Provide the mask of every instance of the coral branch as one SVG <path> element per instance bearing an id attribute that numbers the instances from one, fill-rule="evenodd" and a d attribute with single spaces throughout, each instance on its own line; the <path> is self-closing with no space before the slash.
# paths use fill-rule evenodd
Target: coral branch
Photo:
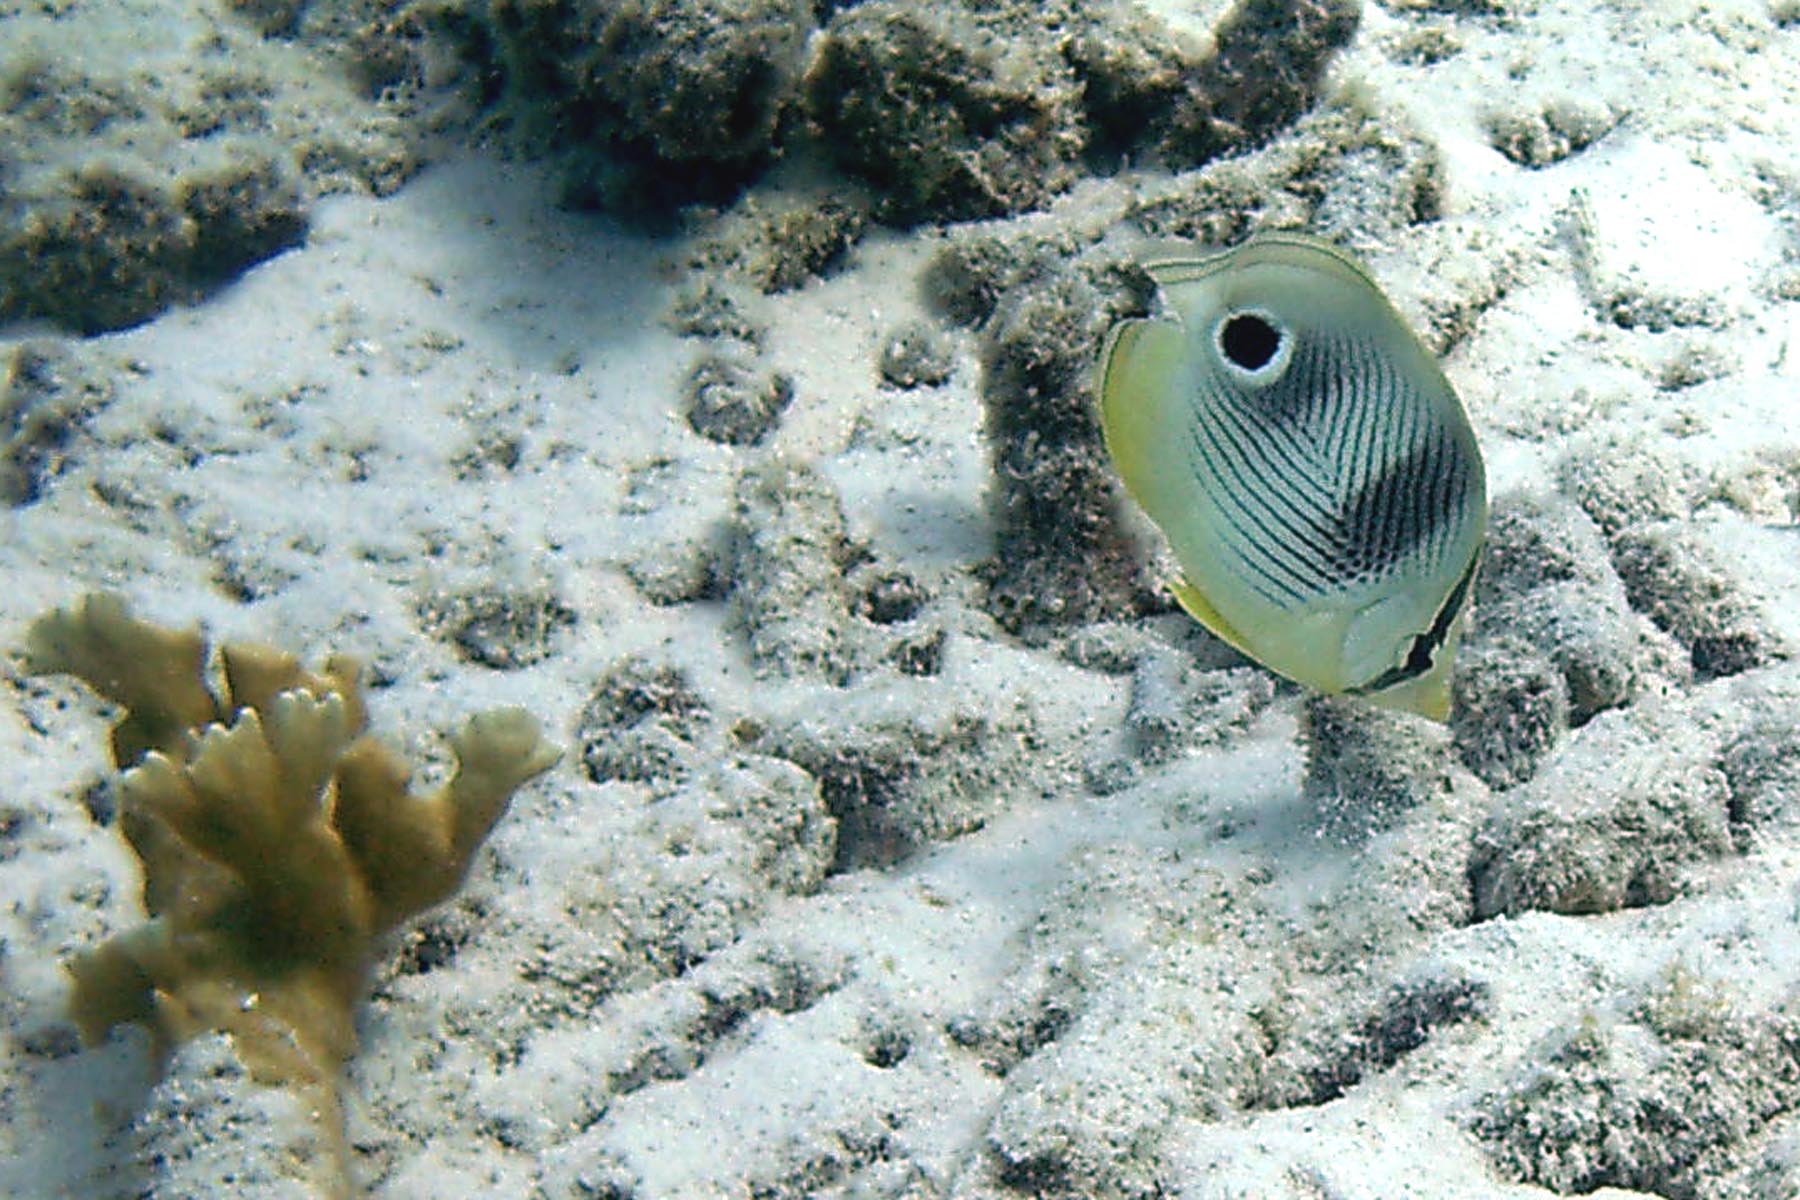
<path id="1" fill-rule="evenodd" d="M 330 1192 L 347 1195 L 349 1174 L 339 1091 L 344 1064 L 355 1046 L 354 1011 L 371 971 L 380 934 L 453 893 L 517 787 L 553 766 L 560 753 L 542 740 L 535 720 L 519 709 L 477 715 L 451 742 L 460 767 L 445 788 L 427 797 L 408 793 L 406 766 L 369 735 L 355 661 L 333 657 L 318 674 L 268 647 L 233 645 L 220 651 L 228 706 L 206 684 L 207 646 L 197 631 L 172 632 L 134 620 L 118 597 L 95 596 L 39 620 L 29 633 L 28 664 L 33 671 L 75 674 L 129 711 L 114 731 L 114 759 L 122 767 L 120 825 L 143 864 L 147 922 L 71 959 L 71 1013 L 85 1041 L 97 1042 L 118 1024 L 139 1023 L 151 1031 L 161 1064 L 175 1044 L 209 1031 L 227 1032 L 254 1079 L 292 1089 L 316 1112 L 331 1160 L 314 1171 Z"/>

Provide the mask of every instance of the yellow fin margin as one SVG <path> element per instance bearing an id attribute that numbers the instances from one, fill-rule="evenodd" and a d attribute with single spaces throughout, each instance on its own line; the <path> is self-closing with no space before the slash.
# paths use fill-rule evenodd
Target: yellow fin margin
<path id="1" fill-rule="evenodd" d="M 1200 590 L 1184 578 L 1168 580 L 1166 585 L 1183 609 L 1210 631 L 1247 657 L 1259 663 L 1261 659 L 1246 646 L 1244 638 L 1216 609 Z"/>

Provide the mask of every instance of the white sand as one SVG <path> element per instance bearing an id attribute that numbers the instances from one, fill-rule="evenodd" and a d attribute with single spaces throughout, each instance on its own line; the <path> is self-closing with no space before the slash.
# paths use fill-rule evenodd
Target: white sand
<path id="1" fill-rule="evenodd" d="M 1143 766 L 1130 787 L 1096 796 L 1083 771 L 1122 735 L 1131 681 L 1016 642 L 980 613 L 974 571 L 993 551 L 973 337 L 954 334 L 955 372 L 943 387 L 881 388 L 873 364 L 891 330 L 924 314 L 916 279 L 935 241 L 872 231 L 844 274 L 759 303 L 770 367 L 792 374 L 795 398 L 767 445 L 741 450 L 701 440 L 682 419 L 680 386 L 696 349 L 666 325 L 689 251 L 556 211 L 540 170 L 471 159 L 432 167 L 393 198 L 322 201 L 306 245 L 257 268 L 208 303 L 66 349 L 113 391 L 37 502 L 0 513 L 0 647 L 17 648 L 32 617 L 92 589 L 122 590 L 151 619 L 375 663 L 374 726 L 415 761 L 443 762 L 442 734 L 485 706 L 526 705 L 570 752 L 514 802 L 462 899 L 419 923 L 443 964 L 382 974 L 347 1086 L 360 1180 L 371 1196 L 720 1197 L 1524 1197 L 1478 1117 L 1584 1032 L 1599 1040 L 1612 1117 L 1546 1101 L 1542 1112 L 1597 1128 L 1664 1105 L 1669 1162 L 1638 1164 L 1667 1198 L 1800 1196 L 1800 1090 L 1755 1083 L 1799 1071 L 1786 1004 L 1800 980 L 1800 793 L 1733 853 L 1676 864 L 1673 899 L 1594 915 L 1430 916 L 1469 903 L 1468 844 L 1507 803 L 1469 778 L 1364 836 L 1342 835 L 1302 792 L 1301 697 L 1286 689 L 1244 729 Z M 1448 64 L 1404 65 L 1389 51 L 1421 18 L 1372 8 L 1333 79 L 1442 152 L 1445 218 L 1409 240 L 1360 247 L 1403 311 L 1424 321 L 1492 288 L 1446 360 L 1485 444 L 1494 494 L 1547 486 L 1571 445 L 1603 458 L 1649 442 L 1680 472 L 1696 529 L 1773 642 L 1770 666 L 1637 702 L 1660 721 L 1730 735 L 1800 684 L 1786 657 L 1800 644 L 1800 141 L 1800 24 L 1775 25 L 1764 3 L 1593 6 L 1544 0 L 1495 17 L 1436 17 L 1465 47 Z M 63 1019 L 63 957 L 141 919 L 136 868 L 116 831 L 91 821 L 82 798 L 108 775 L 103 706 L 72 680 L 24 678 L 8 659 L 0 715 L 0 1194 L 22 1198 L 294 1194 L 279 1156 L 298 1118 L 242 1080 L 219 1083 L 203 1043 L 154 1091 L 140 1037 L 77 1052 Z M 633 575 L 702 571 L 721 554 L 739 470 L 779 454 L 812 463 L 839 492 L 849 539 L 923 583 L 947 638 L 939 676 L 861 672 L 849 689 L 757 678 L 732 600 L 647 603 Z M 972 744 L 924 770 L 973 773 L 911 854 L 835 873 L 795 829 L 825 815 L 804 776 L 691 773 L 667 787 L 588 779 L 577 741 L 582 709 L 616 662 L 637 653 L 680 666 L 712 711 L 700 755 L 725 762 L 728 726 L 745 719 L 805 745 L 973 721 Z M 549 599 L 563 613 L 540 658 L 506 670 L 473 663 L 433 616 L 490 596 Z M 1549 105 L 1612 128 L 1593 147 L 1536 170 L 1493 149 L 1496 118 L 1535 120 Z M 1366 1030 L 1413 984 L 1431 993 L 1469 986 L 1477 1007 L 1369 1066 Z M 1142 180 L 1088 182 L 1041 225 L 1089 228 Z M 1358 1063 L 1356 1075 L 1322 1103 L 1275 1104 L 1320 1064 Z M 1193 641 L 1167 616 L 1110 637 L 1180 656 Z M 1665 328 L 1624 328 L 1600 315 L 1616 296 L 1675 315 Z M 170 1118 L 221 1085 L 244 1121 Z M 473 448 L 516 438 L 518 464 L 458 469 Z M 1598 1158 L 1601 1184 L 1643 1157 L 1628 1134 Z M 1620 762 L 1576 778 L 1570 803 L 1606 789 Z M 1355 179 L 1330 177 L 1347 212 Z"/>

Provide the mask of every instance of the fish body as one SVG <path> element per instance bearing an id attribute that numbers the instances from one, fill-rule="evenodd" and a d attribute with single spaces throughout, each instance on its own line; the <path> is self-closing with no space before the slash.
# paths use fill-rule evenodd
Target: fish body
<path id="1" fill-rule="evenodd" d="M 1146 264 L 1163 298 L 1160 316 L 1122 321 L 1109 334 L 1100 360 L 1098 386 L 1105 442 L 1128 492 L 1166 535 L 1185 577 L 1170 586 L 1183 607 L 1220 637 L 1268 668 L 1323 693 L 1352 695 L 1440 720 L 1448 717 L 1451 663 L 1471 599 L 1487 529 L 1486 471 L 1468 416 L 1441 369 L 1361 266 L 1343 251 L 1311 237 L 1265 233 L 1224 254 Z"/>

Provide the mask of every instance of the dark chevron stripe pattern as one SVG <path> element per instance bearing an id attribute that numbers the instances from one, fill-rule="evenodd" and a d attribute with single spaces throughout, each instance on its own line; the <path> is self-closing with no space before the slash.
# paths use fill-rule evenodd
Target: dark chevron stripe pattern
<path id="1" fill-rule="evenodd" d="M 1194 417 L 1190 461 L 1195 477 L 1218 515 L 1221 546 L 1254 589 L 1276 606 L 1295 610 L 1324 595 L 1390 576 L 1404 568 L 1428 573 L 1442 566 L 1471 521 L 1478 520 L 1476 472 L 1443 415 L 1378 349 L 1354 335 L 1334 331 L 1300 339 L 1284 372 L 1266 387 L 1246 385 L 1212 356 L 1190 401 Z"/>

